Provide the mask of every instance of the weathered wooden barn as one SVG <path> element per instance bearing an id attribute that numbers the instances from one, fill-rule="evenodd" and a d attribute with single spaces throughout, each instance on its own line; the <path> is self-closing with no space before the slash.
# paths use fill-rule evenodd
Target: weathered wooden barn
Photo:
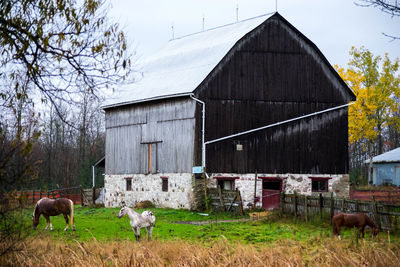
<path id="1" fill-rule="evenodd" d="M 274 198 L 264 197 L 269 193 L 284 191 L 290 193 L 294 191 L 305 194 L 333 191 L 337 195 L 348 195 L 348 137 L 347 104 L 355 99 L 355 95 L 339 76 L 316 46 L 278 13 L 274 13 L 215 28 L 172 40 L 156 54 L 140 63 L 136 83 L 119 88 L 105 103 L 106 131 L 105 206 L 118 206 L 122 200 L 131 205 L 143 200 L 150 200 L 161 206 L 177 208 L 194 208 L 197 200 L 195 187 L 198 178 L 192 172 L 194 166 L 203 166 L 208 176 L 208 186 L 215 187 L 218 183 L 224 189 L 239 189 L 245 203 L 253 203 L 255 197 L 263 199 L 258 203 L 268 209 L 277 205 Z"/>

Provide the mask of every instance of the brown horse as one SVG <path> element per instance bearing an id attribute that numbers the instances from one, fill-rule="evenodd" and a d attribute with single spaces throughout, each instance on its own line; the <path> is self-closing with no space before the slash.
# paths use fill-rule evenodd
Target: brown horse
<path id="1" fill-rule="evenodd" d="M 39 218 L 41 214 L 46 218 L 47 224 L 45 228 L 46 231 L 50 225 L 50 230 L 53 230 L 53 227 L 50 221 L 50 216 L 55 216 L 61 214 L 64 216 L 66 223 L 66 228 L 63 230 L 66 231 L 69 227 L 70 224 L 73 228 L 75 230 L 74 220 L 73 216 L 74 212 L 74 208 L 72 200 L 66 198 L 52 199 L 46 198 L 42 198 L 36 203 L 33 214 L 33 227 L 35 230 L 39 222 Z M 69 220 L 68 218 L 69 215 Z"/>
<path id="2" fill-rule="evenodd" d="M 335 214 L 332 218 L 333 233 L 334 235 L 338 235 L 340 240 L 340 230 L 341 226 L 352 227 L 357 227 L 359 230 L 358 236 L 361 232 L 363 239 L 364 237 L 364 231 L 366 226 L 368 226 L 372 228 L 372 235 L 373 237 L 377 235 L 379 231 L 379 229 L 377 225 L 365 214 L 360 212 L 356 213 L 341 213 Z"/>

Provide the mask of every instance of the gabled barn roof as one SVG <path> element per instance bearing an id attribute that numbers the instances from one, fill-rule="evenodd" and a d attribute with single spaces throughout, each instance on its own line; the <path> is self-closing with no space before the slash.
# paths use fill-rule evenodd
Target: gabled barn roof
<path id="1" fill-rule="evenodd" d="M 138 63 L 139 69 L 139 77 L 136 82 L 117 89 L 115 93 L 107 100 L 103 107 L 106 108 L 111 106 L 127 104 L 146 101 L 160 98 L 191 94 L 235 44 L 239 40 L 246 34 L 258 26 L 268 18 L 272 14 L 269 14 L 227 25 L 210 29 L 205 31 L 170 40 L 166 46 L 150 57 Z M 140 77 L 141 72 L 144 77 Z"/>
<path id="2" fill-rule="evenodd" d="M 271 17 L 276 16 L 283 20 L 309 43 L 329 66 L 354 100 L 355 96 L 339 76 L 316 46 L 281 16 L 277 12 L 264 15 L 211 29 L 197 33 L 170 40 L 167 45 L 152 56 L 139 62 L 136 69 L 138 77 L 134 83 L 124 85 L 117 89 L 112 96 L 107 99 L 103 106 L 103 109 L 159 99 L 189 95 L 200 85 L 236 44 L 241 39 Z"/>
<path id="3" fill-rule="evenodd" d="M 387 152 L 374 157 L 373 158 L 373 163 L 391 163 L 400 162 L 400 147 L 395 149 L 394 149 Z M 366 160 L 365 159 L 365 163 L 369 163 L 370 159 Z"/>

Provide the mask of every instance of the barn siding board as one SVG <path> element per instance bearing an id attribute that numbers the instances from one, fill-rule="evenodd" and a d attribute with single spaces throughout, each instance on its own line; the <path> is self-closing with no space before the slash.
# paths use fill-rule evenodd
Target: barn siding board
<path id="1" fill-rule="evenodd" d="M 152 143 L 152 173 L 158 171 L 174 173 L 190 172 L 193 165 L 193 151 L 195 120 L 195 104 L 193 100 L 185 98 L 179 98 L 166 101 L 155 102 L 133 105 L 113 110 L 107 110 L 106 115 L 106 174 L 143 173 L 148 173 L 148 143 Z"/>
<path id="2" fill-rule="evenodd" d="M 237 48 L 232 49 L 195 92 L 198 97 L 206 102 L 206 141 L 241 132 L 341 105 L 349 102 L 353 97 L 338 80 L 337 76 L 321 57 L 318 51 L 282 20 L 271 18 L 236 44 Z M 347 108 L 269 129 L 213 144 L 207 145 L 207 172 L 229 172 L 245 173 L 257 171 L 269 173 L 348 173 L 347 130 Z M 237 142 L 244 144 L 244 151 L 234 151 Z M 197 124 L 197 131 L 201 130 Z"/>

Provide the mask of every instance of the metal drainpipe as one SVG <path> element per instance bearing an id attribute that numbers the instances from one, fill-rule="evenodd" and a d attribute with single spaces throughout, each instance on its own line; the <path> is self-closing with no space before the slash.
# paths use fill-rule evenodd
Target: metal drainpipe
<path id="1" fill-rule="evenodd" d="M 95 167 L 96 166 L 92 165 L 92 180 L 93 186 L 92 186 L 94 189 L 95 185 Z"/>
<path id="2" fill-rule="evenodd" d="M 194 95 L 190 95 L 190 99 L 191 98 L 202 105 L 202 164 L 203 172 L 206 173 L 205 167 L 206 161 L 206 155 L 205 138 L 205 102 L 202 101 L 194 97 L 192 96 Z"/>

